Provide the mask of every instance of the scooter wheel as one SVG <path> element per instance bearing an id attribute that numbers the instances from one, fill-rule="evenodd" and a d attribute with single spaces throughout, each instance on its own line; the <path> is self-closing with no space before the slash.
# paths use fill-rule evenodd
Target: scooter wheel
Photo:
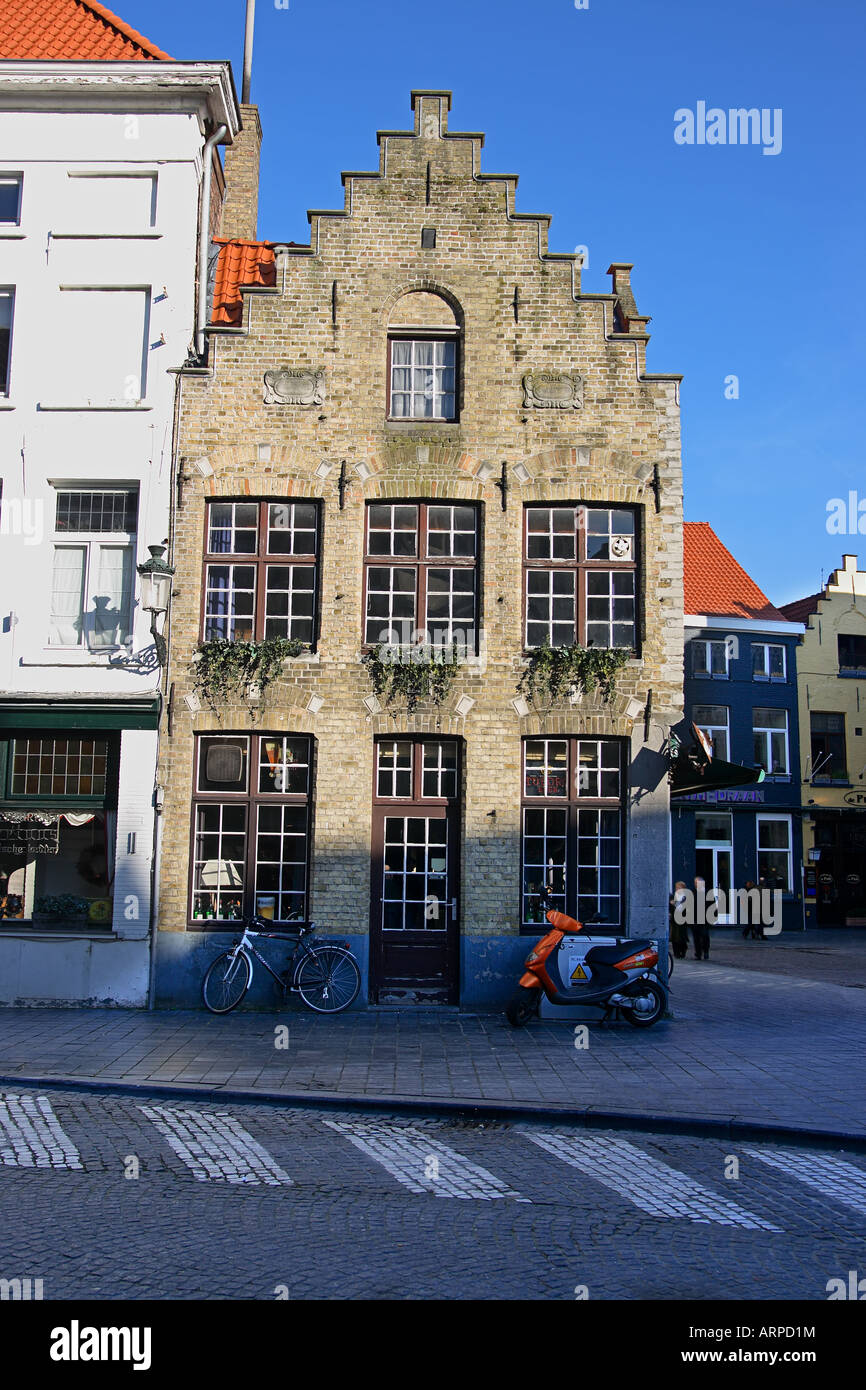
<path id="1" fill-rule="evenodd" d="M 533 1017 L 537 1014 L 540 1001 L 540 990 L 523 986 L 519 986 L 516 993 L 509 1002 L 506 1008 L 506 1016 L 510 1024 L 515 1027 L 524 1026 Z"/>
<path id="2" fill-rule="evenodd" d="M 648 982 L 642 989 L 642 993 L 652 998 L 652 1008 L 641 1012 L 623 1007 L 622 1012 L 629 1023 L 636 1027 L 648 1027 L 653 1025 L 663 1016 L 666 1006 L 666 995 L 660 986 L 652 982 Z"/>

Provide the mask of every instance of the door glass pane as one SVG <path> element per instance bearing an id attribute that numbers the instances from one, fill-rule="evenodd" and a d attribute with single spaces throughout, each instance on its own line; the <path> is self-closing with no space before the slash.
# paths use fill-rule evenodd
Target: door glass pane
<path id="1" fill-rule="evenodd" d="M 444 819 L 430 819 L 418 817 L 385 817 L 385 830 L 382 920 L 384 931 L 444 931 L 447 927 L 447 823 Z"/>

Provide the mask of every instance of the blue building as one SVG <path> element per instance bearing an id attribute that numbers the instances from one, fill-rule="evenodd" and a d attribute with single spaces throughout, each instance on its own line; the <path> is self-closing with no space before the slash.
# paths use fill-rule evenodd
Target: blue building
<path id="1" fill-rule="evenodd" d="M 804 630 L 803 624 L 787 620 L 738 564 L 707 523 L 684 524 L 685 635 L 684 680 L 686 726 L 694 722 L 719 760 L 765 769 L 761 784 L 671 796 L 671 848 L 672 884 L 681 879 L 690 888 L 696 876 L 726 894 L 751 885 L 782 890 L 782 930 L 803 929 L 802 844 L 796 651 Z M 719 915 L 719 926 L 735 924 L 735 911 Z"/>

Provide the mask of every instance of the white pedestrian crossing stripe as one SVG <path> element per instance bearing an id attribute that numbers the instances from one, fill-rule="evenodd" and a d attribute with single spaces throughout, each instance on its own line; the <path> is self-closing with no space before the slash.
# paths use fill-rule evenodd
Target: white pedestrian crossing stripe
<path id="1" fill-rule="evenodd" d="M 524 1132 L 527 1139 L 620 1195 L 645 1212 L 658 1217 L 685 1217 L 693 1221 L 777 1232 L 781 1229 L 696 1182 L 686 1174 L 671 1167 L 617 1136 L 560 1135 L 552 1132 L 530 1133 Z"/>
<path id="2" fill-rule="evenodd" d="M 835 1156 L 786 1150 L 759 1148 L 746 1148 L 745 1152 L 766 1164 L 796 1179 L 820 1193 L 853 1209 L 862 1215 L 866 1215 L 866 1173 L 852 1164 Z"/>
<path id="3" fill-rule="evenodd" d="M 63 1130 L 46 1097 L 4 1093 L 0 1099 L 0 1162 L 9 1166 L 82 1170 L 80 1156 L 75 1146 Z"/>
<path id="4" fill-rule="evenodd" d="M 292 1185 L 292 1180 L 279 1166 L 268 1152 L 231 1116 L 224 1113 L 207 1113 L 170 1108 L 139 1106 L 139 1110 L 150 1120 L 197 1179 L 203 1181 L 213 1180 L 239 1184 Z"/>
<path id="5" fill-rule="evenodd" d="M 382 1122 L 350 1122 L 326 1120 L 325 1125 L 349 1139 L 352 1144 L 387 1170 L 395 1179 L 414 1193 L 431 1193 L 435 1196 L 482 1200 L 509 1198 L 521 1202 L 529 1201 L 484 1168 L 471 1162 L 454 1150 L 420 1130 Z"/>

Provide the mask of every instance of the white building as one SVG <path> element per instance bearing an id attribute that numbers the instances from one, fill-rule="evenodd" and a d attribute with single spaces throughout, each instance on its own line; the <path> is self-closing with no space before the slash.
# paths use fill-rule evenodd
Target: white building
<path id="1" fill-rule="evenodd" d="M 157 745 L 162 675 L 135 568 L 170 534 L 176 375 L 195 336 L 202 171 L 213 166 L 206 237 L 218 222 L 223 184 L 210 135 L 230 143 L 240 125 L 229 64 L 175 62 L 101 10 L 67 0 L 81 42 L 71 54 L 68 26 L 59 62 L 48 35 L 40 46 L 0 31 L 0 665 L 0 1002 L 83 1002 L 143 1005 L 148 999 L 152 898 L 158 843 Z"/>

